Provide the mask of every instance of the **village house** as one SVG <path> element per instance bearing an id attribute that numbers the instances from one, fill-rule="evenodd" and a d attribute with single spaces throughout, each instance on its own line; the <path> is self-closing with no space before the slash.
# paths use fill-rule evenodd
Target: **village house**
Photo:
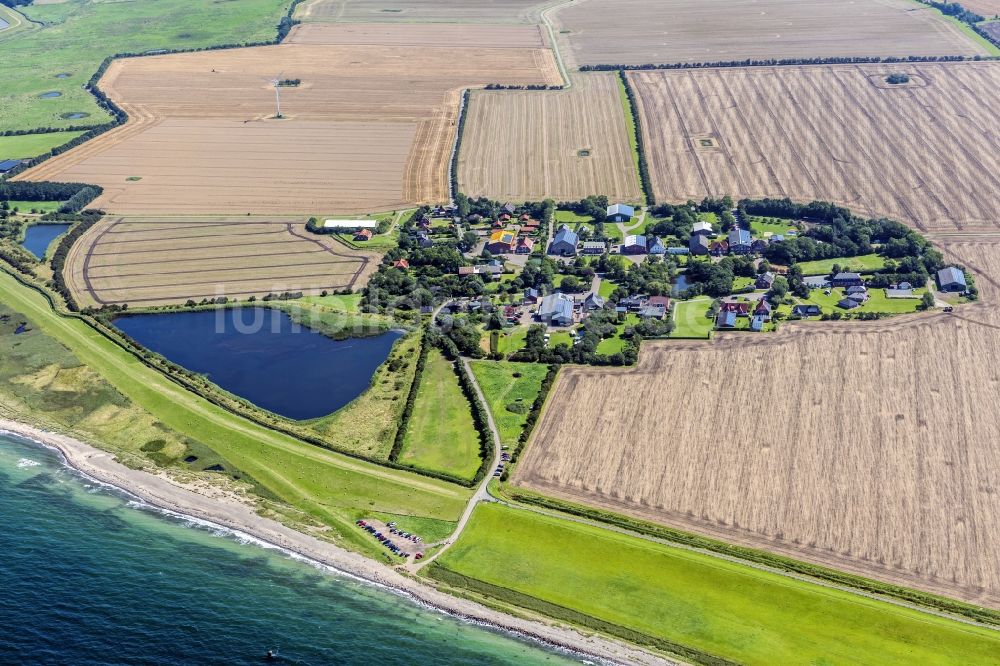
<path id="1" fill-rule="evenodd" d="M 485 247 L 491 254 L 505 254 L 514 252 L 516 248 L 516 242 L 517 236 L 513 232 L 506 230 L 499 230 L 492 233 Z"/>
<path id="2" fill-rule="evenodd" d="M 707 236 L 700 234 L 695 234 L 690 237 L 689 242 L 689 250 L 692 255 L 704 256 L 709 254 L 710 248 L 710 242 Z"/>
<path id="3" fill-rule="evenodd" d="M 770 289 L 773 285 L 776 275 L 772 272 L 768 271 L 757 276 L 755 283 L 755 287 L 758 289 Z"/>
<path id="4" fill-rule="evenodd" d="M 692 236 L 714 237 L 716 235 L 710 223 L 700 220 L 695 222 L 692 228 Z"/>
<path id="5" fill-rule="evenodd" d="M 647 254 L 647 238 L 643 235 L 630 235 L 626 236 L 621 246 L 621 252 L 624 254 L 636 255 L 637 254 Z"/>
<path id="6" fill-rule="evenodd" d="M 768 300 L 761 298 L 753 311 L 753 317 L 762 317 L 764 321 L 770 321 L 772 317 L 772 307 Z"/>
<path id="7" fill-rule="evenodd" d="M 623 204 L 613 204 L 608 207 L 606 211 L 606 216 L 608 220 L 616 222 L 626 222 L 631 220 L 634 216 L 635 212 L 633 207 Z"/>
<path id="8" fill-rule="evenodd" d="M 819 306 L 814 304 L 800 304 L 792 307 L 792 316 L 805 317 L 818 316 L 821 314 L 821 310 Z"/>
<path id="9" fill-rule="evenodd" d="M 841 308 L 846 309 L 853 309 L 860 306 L 862 303 L 858 300 L 846 297 L 838 301 L 837 305 Z"/>
<path id="10" fill-rule="evenodd" d="M 646 300 L 644 305 L 639 311 L 639 316 L 643 318 L 650 318 L 663 319 L 669 310 L 670 298 L 666 296 L 651 296 Z"/>
<path id="11" fill-rule="evenodd" d="M 404 258 L 400 258 L 393 263 L 393 267 L 398 269 L 405 270 L 409 268 L 409 264 L 408 260 Z"/>
<path id="12" fill-rule="evenodd" d="M 728 253 L 729 249 L 728 241 L 724 240 L 712 242 L 709 247 L 709 251 L 712 256 L 720 257 Z"/>
<path id="13" fill-rule="evenodd" d="M 653 236 L 647 236 L 647 253 L 653 255 L 662 255 L 666 253 L 666 247 L 660 238 Z"/>
<path id="14" fill-rule="evenodd" d="M 582 254 L 587 255 L 599 255 L 604 254 L 606 250 L 606 244 L 602 241 L 586 241 L 582 243 Z"/>
<path id="15" fill-rule="evenodd" d="M 967 282 L 963 271 L 955 267 L 947 267 L 938 271 L 936 275 L 936 280 L 941 291 L 946 292 L 963 292 L 968 289 Z"/>
<path id="16" fill-rule="evenodd" d="M 855 272 L 840 272 L 833 276 L 830 282 L 833 287 L 847 287 L 864 285 L 860 274 Z"/>
<path id="17" fill-rule="evenodd" d="M 564 256 L 574 256 L 577 252 L 577 246 L 579 241 L 578 234 L 573 231 L 566 225 L 562 225 L 554 237 L 549 249 L 549 254 Z"/>
<path id="18" fill-rule="evenodd" d="M 524 290 L 523 301 L 526 304 L 536 304 L 541 297 L 540 293 L 537 289 L 533 288 L 528 288 Z"/>
<path id="19" fill-rule="evenodd" d="M 354 234 L 353 239 L 355 241 L 367 241 L 371 239 L 373 235 L 371 229 L 360 229 Z"/>
<path id="20" fill-rule="evenodd" d="M 743 255 L 751 253 L 751 246 L 752 242 L 750 232 L 743 229 L 735 228 L 729 231 L 728 240 L 729 253 Z"/>
<path id="21" fill-rule="evenodd" d="M 735 312 L 722 309 L 716 317 L 715 322 L 716 329 L 727 329 L 734 328 L 736 324 L 736 314 Z"/>
<path id="22" fill-rule="evenodd" d="M 764 253 L 767 248 L 768 243 L 761 239 L 756 239 L 751 242 L 750 249 L 751 253 L 760 255 Z"/>
<path id="23" fill-rule="evenodd" d="M 750 330 L 756 332 L 762 332 L 764 328 L 765 323 L 767 320 L 761 315 L 755 314 L 752 318 L 750 324 Z"/>
<path id="24" fill-rule="evenodd" d="M 535 240 L 527 237 L 522 237 L 517 240 L 515 251 L 516 254 L 531 254 L 535 244 Z"/>
<path id="25" fill-rule="evenodd" d="M 583 309 L 587 312 L 602 309 L 605 305 L 605 299 L 596 293 L 590 292 L 583 301 Z"/>
<path id="26" fill-rule="evenodd" d="M 544 297 L 541 302 L 538 309 L 538 316 L 539 320 L 553 326 L 571 326 L 574 321 L 573 316 L 574 302 L 571 296 L 557 292 Z"/>
<path id="27" fill-rule="evenodd" d="M 731 312 L 738 316 L 749 316 L 750 310 L 750 303 L 746 301 L 723 301 L 720 306 L 722 311 Z"/>

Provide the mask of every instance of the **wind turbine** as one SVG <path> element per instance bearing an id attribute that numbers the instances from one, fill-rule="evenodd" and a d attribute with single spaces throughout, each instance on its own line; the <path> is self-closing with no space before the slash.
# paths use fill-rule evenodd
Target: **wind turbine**
<path id="1" fill-rule="evenodd" d="M 276 103 L 276 114 L 274 117 L 277 119 L 282 119 L 283 117 L 281 112 L 280 103 L 280 85 L 282 78 L 283 73 L 281 73 L 271 81 L 275 91 Z"/>

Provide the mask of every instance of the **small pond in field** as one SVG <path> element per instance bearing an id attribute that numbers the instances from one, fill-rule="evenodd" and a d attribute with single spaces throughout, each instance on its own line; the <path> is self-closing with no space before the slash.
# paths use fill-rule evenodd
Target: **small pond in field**
<path id="1" fill-rule="evenodd" d="M 71 74 L 67 72 L 63 72 L 55 75 L 55 78 L 60 79 L 64 79 L 68 78 L 72 75 Z"/>
<path id="2" fill-rule="evenodd" d="M 204 374 L 220 387 L 263 408 L 291 419 L 304 420 L 325 416 L 345 406 L 367 389 L 376 370 L 387 358 L 395 341 L 403 334 L 397 330 L 366 337 L 335 340 L 294 322 L 285 312 L 267 308 L 249 307 L 191 312 L 160 313 L 122 316 L 114 320 L 115 326 L 150 350 L 191 371 Z"/>
<path id="3" fill-rule="evenodd" d="M 90 114 L 85 112 L 69 112 L 67 113 L 60 114 L 60 117 L 64 119 L 80 119 L 84 118 L 89 117 Z"/>
<path id="4" fill-rule="evenodd" d="M 39 98 L 46 99 L 57 98 L 62 96 L 62 93 L 58 91 L 47 91 L 49 92 L 42 93 L 38 95 Z"/>
<path id="5" fill-rule="evenodd" d="M 69 224 L 37 224 L 28 227 L 25 231 L 25 237 L 21 245 L 39 259 L 44 259 L 46 251 L 52 241 L 66 232 L 71 225 Z"/>

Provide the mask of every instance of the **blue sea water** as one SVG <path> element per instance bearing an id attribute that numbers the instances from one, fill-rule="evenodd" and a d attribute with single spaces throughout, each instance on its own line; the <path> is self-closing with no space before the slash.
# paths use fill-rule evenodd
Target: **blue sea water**
<path id="1" fill-rule="evenodd" d="M 0 435 L 0 664 L 103 664 L 258 664 L 268 649 L 278 649 L 278 664 L 410 664 L 419 665 L 502 664 L 572 664 L 568 656 L 425 608 L 392 592 L 321 570 L 281 553 L 146 507 L 63 466 L 57 453 L 18 438 Z"/>
<path id="2" fill-rule="evenodd" d="M 325 416 L 348 404 L 368 388 L 375 371 L 387 358 L 394 343 L 402 334 L 396 330 L 374 336 L 334 340 L 311 329 L 297 325 L 282 311 L 258 307 L 222 310 L 147 314 L 118 317 L 113 324 L 145 347 L 192 371 L 206 374 L 217 385 L 265 409 L 289 418 L 303 420 Z"/>

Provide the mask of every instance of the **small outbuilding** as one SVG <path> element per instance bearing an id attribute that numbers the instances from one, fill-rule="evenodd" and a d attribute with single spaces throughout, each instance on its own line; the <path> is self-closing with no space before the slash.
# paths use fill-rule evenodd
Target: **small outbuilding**
<path id="1" fill-rule="evenodd" d="M 946 267 L 937 272 L 936 277 L 938 284 L 940 290 L 946 292 L 963 292 L 968 289 L 967 282 L 964 273 L 956 267 Z"/>

